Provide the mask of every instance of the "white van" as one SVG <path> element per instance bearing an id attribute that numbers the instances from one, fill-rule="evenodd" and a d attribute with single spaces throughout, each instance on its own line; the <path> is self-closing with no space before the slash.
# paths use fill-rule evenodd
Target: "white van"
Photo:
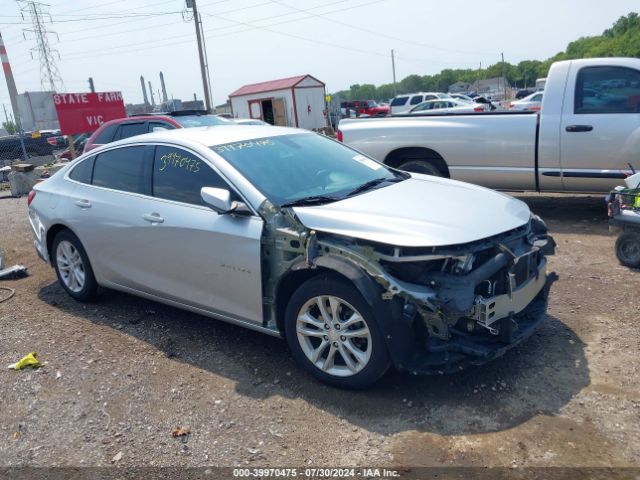
<path id="1" fill-rule="evenodd" d="M 418 92 L 416 93 L 410 93 L 396 96 L 391 102 L 390 107 L 390 114 L 408 113 L 410 109 L 425 101 L 439 99 L 450 98 L 450 94 L 439 92 Z"/>

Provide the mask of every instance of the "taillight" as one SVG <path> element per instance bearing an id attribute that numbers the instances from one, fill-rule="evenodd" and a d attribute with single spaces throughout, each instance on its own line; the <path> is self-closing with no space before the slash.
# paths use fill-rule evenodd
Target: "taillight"
<path id="1" fill-rule="evenodd" d="M 343 135 L 341 131 L 339 129 L 337 132 L 337 139 L 338 141 L 343 142 Z"/>
<path id="2" fill-rule="evenodd" d="M 36 193 L 36 191 L 35 190 L 31 190 L 28 195 L 27 200 L 27 204 L 29 207 L 35 197 Z"/>
<path id="3" fill-rule="evenodd" d="M 484 110 L 484 108 L 482 107 L 475 107 L 474 110 L 474 112 L 483 112 Z"/>
<path id="4" fill-rule="evenodd" d="M 49 137 L 48 139 L 47 137 L 47 141 L 50 145 L 54 146 L 57 146 L 57 138 L 55 137 Z"/>
<path id="5" fill-rule="evenodd" d="M 509 109 L 513 109 L 515 105 L 513 104 L 515 103 L 511 103 L 509 106 Z"/>

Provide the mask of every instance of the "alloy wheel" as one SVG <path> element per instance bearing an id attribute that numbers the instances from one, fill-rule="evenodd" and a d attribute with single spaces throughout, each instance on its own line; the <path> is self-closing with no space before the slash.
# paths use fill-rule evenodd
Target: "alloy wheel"
<path id="1" fill-rule="evenodd" d="M 66 287 L 72 292 L 77 293 L 81 291 L 85 284 L 85 269 L 83 261 L 79 251 L 71 242 L 64 240 L 58 244 L 56 251 L 56 261 L 60 276 Z"/>
<path id="2" fill-rule="evenodd" d="M 305 355 L 317 368 L 330 375 L 345 377 L 354 375 L 366 367 L 371 357 L 372 344 L 371 333 L 363 316 L 352 305 L 336 296 L 328 295 L 312 297 L 302 307 L 297 316 L 296 327 L 297 339 Z"/>

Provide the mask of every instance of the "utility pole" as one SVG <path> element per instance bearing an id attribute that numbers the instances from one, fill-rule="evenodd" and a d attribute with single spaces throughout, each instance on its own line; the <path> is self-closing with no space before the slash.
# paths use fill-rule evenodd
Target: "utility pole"
<path id="1" fill-rule="evenodd" d="M 34 34 L 36 38 L 37 47 L 32 49 L 32 54 L 36 51 L 40 62 L 41 85 L 44 90 L 56 92 L 65 90 L 64 85 L 55 60 L 55 56 L 60 57 L 56 49 L 50 47 L 48 36 L 55 33 L 47 29 L 44 22 L 47 17 L 51 21 L 51 17 L 48 12 L 49 5 L 31 0 L 18 0 L 23 17 L 25 13 L 30 17 L 32 24 L 32 28 L 23 30 Z"/>
<path id="2" fill-rule="evenodd" d="M 26 162 L 27 154 L 25 147 L 22 133 L 23 133 L 17 101 L 17 90 L 7 53 L 1 33 L 0 34 L 0 56 L 10 98 L 10 102 L 12 108 L 16 126 L 20 141 L 23 157 Z M 6 115 L 6 108 L 5 110 L 5 117 Z"/>
<path id="3" fill-rule="evenodd" d="M 5 119 L 6 123 L 9 123 L 9 119 L 6 108 L 5 104 L 3 104 L 3 107 Z"/>
<path id="4" fill-rule="evenodd" d="M 391 56 L 392 66 L 393 80 L 394 96 L 397 95 L 396 79 L 395 60 L 394 55 L 394 51 L 395 50 L 391 49 Z"/>
<path id="5" fill-rule="evenodd" d="M 502 72 L 503 80 L 504 92 L 503 101 L 507 99 L 507 90 L 506 77 L 505 66 L 504 55 L 505 54 L 501 53 L 502 63 Z"/>
<path id="6" fill-rule="evenodd" d="M 209 87 L 208 86 L 208 80 L 203 43 L 201 32 L 201 24 L 199 15 L 197 9 L 196 0 L 187 0 L 186 4 L 188 9 L 192 7 L 195 26 L 201 72 L 203 87 L 205 102 L 205 107 L 208 112 L 212 111 Z"/>
<path id="7" fill-rule="evenodd" d="M 89 88 L 92 93 L 96 93 L 95 92 L 94 82 L 92 77 L 90 77 L 88 78 Z"/>

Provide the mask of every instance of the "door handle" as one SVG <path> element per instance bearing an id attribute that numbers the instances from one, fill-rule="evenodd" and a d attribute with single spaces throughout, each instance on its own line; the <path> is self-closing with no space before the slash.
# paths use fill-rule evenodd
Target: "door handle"
<path id="1" fill-rule="evenodd" d="M 91 203 L 87 200 L 86 199 L 83 199 L 75 201 L 75 205 L 81 208 L 89 208 L 91 207 Z"/>
<path id="2" fill-rule="evenodd" d="M 593 130 L 593 126 L 589 125 L 569 125 L 564 129 L 568 132 L 588 132 Z"/>
<path id="3" fill-rule="evenodd" d="M 158 213 L 154 212 L 155 213 L 147 214 L 143 214 L 142 217 L 145 220 L 152 223 L 163 223 L 165 219 L 161 217 Z"/>

